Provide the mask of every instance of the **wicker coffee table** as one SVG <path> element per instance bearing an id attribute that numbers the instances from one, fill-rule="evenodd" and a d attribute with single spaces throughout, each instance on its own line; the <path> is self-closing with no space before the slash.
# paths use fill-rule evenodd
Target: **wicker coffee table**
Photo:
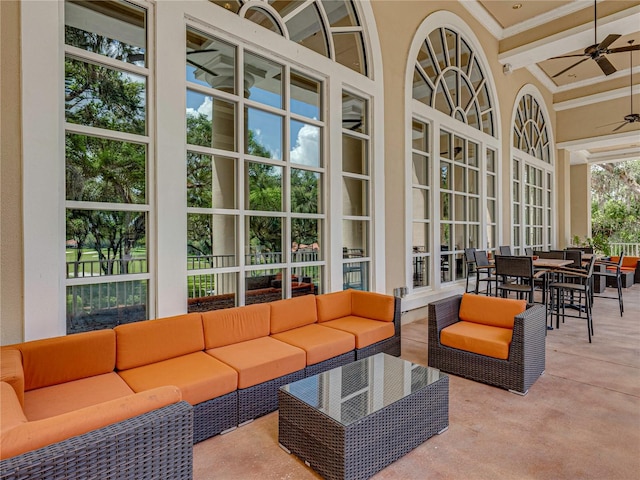
<path id="1" fill-rule="evenodd" d="M 326 479 L 365 479 L 392 463 L 434 435 L 441 433 L 448 428 L 448 403 L 449 381 L 448 376 L 435 369 L 414 364 L 396 357 L 382 353 L 294 382 L 279 389 L 279 443 L 287 452 L 293 453 Z"/>

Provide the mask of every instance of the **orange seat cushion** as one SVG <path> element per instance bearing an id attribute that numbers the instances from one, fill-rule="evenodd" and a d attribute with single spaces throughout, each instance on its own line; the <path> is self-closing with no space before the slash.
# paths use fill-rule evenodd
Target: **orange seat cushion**
<path id="1" fill-rule="evenodd" d="M 306 295 L 298 297 L 276 301 L 270 303 L 271 312 L 270 313 L 270 333 L 274 334 L 311 324 L 316 323 L 317 321 L 316 299 L 315 295 Z"/>
<path id="2" fill-rule="evenodd" d="M 353 316 L 348 316 L 340 319 L 322 323 L 323 326 L 334 328 L 353 334 L 355 337 L 355 346 L 359 349 L 366 347 L 380 341 L 390 338 L 395 334 L 394 323 Z"/>
<path id="3" fill-rule="evenodd" d="M 460 321 L 441 330 L 440 337 L 441 344 L 449 347 L 499 359 L 508 359 L 510 345 L 512 338 L 512 329 L 498 327 L 463 321 Z"/>
<path id="4" fill-rule="evenodd" d="M 26 391 L 58 384 L 106 373 L 113 372 L 115 366 L 116 350 L 115 334 L 112 330 L 106 329 L 52 338 L 26 342 L 15 346 L 21 351 Z"/>
<path id="5" fill-rule="evenodd" d="M 352 293 L 352 315 L 376 320 L 392 322 L 394 318 L 394 311 L 395 299 L 393 296 L 370 292 L 354 290 Z"/>
<path id="6" fill-rule="evenodd" d="M 38 420 L 55 416 L 114 399 L 133 394 L 133 390 L 114 372 L 99 375 L 29 391 L 25 393 L 25 403 L 24 408 L 25 414 L 30 421 Z"/>
<path id="7" fill-rule="evenodd" d="M 126 370 L 141 366 L 155 363 L 195 352 L 204 350 L 204 336 L 201 315 L 196 313 L 182 315 L 121 325 L 114 327 L 117 343 L 117 351 L 116 366 L 118 370 Z"/>
<path id="8" fill-rule="evenodd" d="M 459 318 L 464 321 L 498 327 L 512 329 L 515 316 L 525 311 L 526 307 L 526 300 L 509 299 L 505 298 L 471 294 L 464 294 L 462 298 L 459 313 Z"/>
<path id="9" fill-rule="evenodd" d="M 182 398 L 193 405 L 218 397 L 236 390 L 237 386 L 237 372 L 232 368 L 209 355 L 202 351 L 119 372 L 118 373 L 135 392 L 140 392 L 163 385 L 176 385 L 182 393 Z"/>
<path id="10" fill-rule="evenodd" d="M 319 295 L 316 298 L 318 322 L 324 322 L 333 320 L 351 315 L 352 301 L 352 289 Z"/>
<path id="11" fill-rule="evenodd" d="M 355 346 L 355 336 L 346 332 L 316 324 L 313 324 L 276 334 L 271 337 L 301 348 L 306 352 L 306 365 L 312 365 L 334 357 L 354 350 Z"/>
<path id="12" fill-rule="evenodd" d="M 209 350 L 205 352 L 232 367 L 238 372 L 238 388 L 245 388 L 286 375 L 305 368 L 306 364 L 306 354 L 304 350 L 270 337 L 264 337 Z"/>
<path id="13" fill-rule="evenodd" d="M 257 304 L 247 306 L 211 311 L 202 313 L 205 343 L 205 349 L 215 348 L 238 343 L 262 337 L 268 336 L 270 332 L 270 304 Z"/>

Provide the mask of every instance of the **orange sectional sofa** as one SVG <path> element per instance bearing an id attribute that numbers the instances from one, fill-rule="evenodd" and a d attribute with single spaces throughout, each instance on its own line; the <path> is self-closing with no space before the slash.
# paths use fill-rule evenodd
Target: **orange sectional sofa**
<path id="1" fill-rule="evenodd" d="M 199 313 L 192 313 L 118 326 L 112 330 L 100 330 L 2 347 L 1 375 L 2 415 L 2 478 L 10 463 L 21 468 L 29 464 L 31 452 L 57 446 L 75 436 L 94 431 L 104 432 L 114 423 L 129 420 L 178 405 L 189 422 L 188 446 L 277 409 L 277 390 L 282 385 L 379 352 L 400 355 L 400 304 L 398 298 L 375 293 L 347 290 L 318 296 L 308 295 L 274 302 Z M 170 478 L 191 478 L 190 469 L 186 477 L 171 474 Z"/>
<path id="2" fill-rule="evenodd" d="M 545 370 L 546 309 L 544 305 L 527 304 L 525 300 L 519 300 L 471 294 L 464 294 L 451 297 L 429 304 L 428 317 L 428 365 L 449 373 L 503 388 L 525 395 L 530 387 Z"/>
<path id="3" fill-rule="evenodd" d="M 628 288 L 634 283 L 636 284 L 640 284 L 640 257 L 634 256 L 624 256 L 622 260 L 622 264 L 620 267 L 620 269 L 623 274 L 623 288 Z M 627 278 L 624 274 L 626 272 L 633 272 L 633 283 L 631 283 L 631 281 L 627 282 Z M 618 264 L 620 257 L 618 256 L 610 256 L 610 262 Z M 616 268 L 608 265 L 607 270 L 614 272 L 616 271 Z M 612 284 L 607 286 L 614 286 Z"/>

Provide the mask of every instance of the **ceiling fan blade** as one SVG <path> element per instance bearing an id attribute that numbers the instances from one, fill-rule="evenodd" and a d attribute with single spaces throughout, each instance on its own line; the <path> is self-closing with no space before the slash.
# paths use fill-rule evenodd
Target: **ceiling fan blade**
<path id="1" fill-rule="evenodd" d="M 587 55 L 583 54 L 573 54 L 571 55 L 567 55 L 552 57 L 549 58 L 549 60 L 554 59 L 570 58 L 575 57 L 583 57 Z"/>
<path id="2" fill-rule="evenodd" d="M 559 76 L 573 68 L 582 63 L 590 59 L 587 57 L 583 59 L 574 64 L 552 76 L 552 78 L 555 78 Z"/>
<path id="3" fill-rule="evenodd" d="M 618 34 L 609 34 L 597 47 L 598 50 L 606 50 L 609 45 L 610 45 L 619 38 L 622 36 Z"/>
<path id="4" fill-rule="evenodd" d="M 614 129 L 613 132 L 617 131 L 627 124 L 627 123 L 631 123 L 626 121 L 624 122 Z"/>
<path id="5" fill-rule="evenodd" d="M 595 59 L 598 64 L 605 75 L 609 75 L 616 72 L 616 68 L 612 65 L 606 57 L 602 56 L 599 57 Z"/>
<path id="6" fill-rule="evenodd" d="M 618 53 L 632 51 L 636 51 L 640 50 L 640 45 L 635 45 L 633 46 L 629 46 L 613 48 L 614 49 L 607 50 L 607 53 Z"/>

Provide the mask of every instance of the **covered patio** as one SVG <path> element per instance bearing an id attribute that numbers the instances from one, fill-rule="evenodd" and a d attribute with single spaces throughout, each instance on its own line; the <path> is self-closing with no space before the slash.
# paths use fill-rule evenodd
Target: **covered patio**
<path id="1" fill-rule="evenodd" d="M 640 470 L 640 329 L 640 284 L 624 290 L 625 315 L 621 318 L 611 300 L 596 298 L 594 304 L 594 336 L 592 345 L 587 342 L 584 321 L 570 318 L 557 330 L 548 332 L 546 347 L 546 371 L 524 397 L 496 388 L 450 375 L 450 422 L 448 431 L 429 440 L 373 477 L 377 479 L 421 479 L 425 478 L 486 479 L 558 479 L 562 478 L 599 479 L 633 479 Z M 272 479 L 311 479 L 319 477 L 295 457 L 280 449 L 277 442 L 278 413 L 274 412 L 230 433 L 194 445 L 194 479 L 201 480 L 213 478 Z M 402 326 L 402 358 L 423 365 L 427 365 L 427 320 L 421 319 Z"/>

